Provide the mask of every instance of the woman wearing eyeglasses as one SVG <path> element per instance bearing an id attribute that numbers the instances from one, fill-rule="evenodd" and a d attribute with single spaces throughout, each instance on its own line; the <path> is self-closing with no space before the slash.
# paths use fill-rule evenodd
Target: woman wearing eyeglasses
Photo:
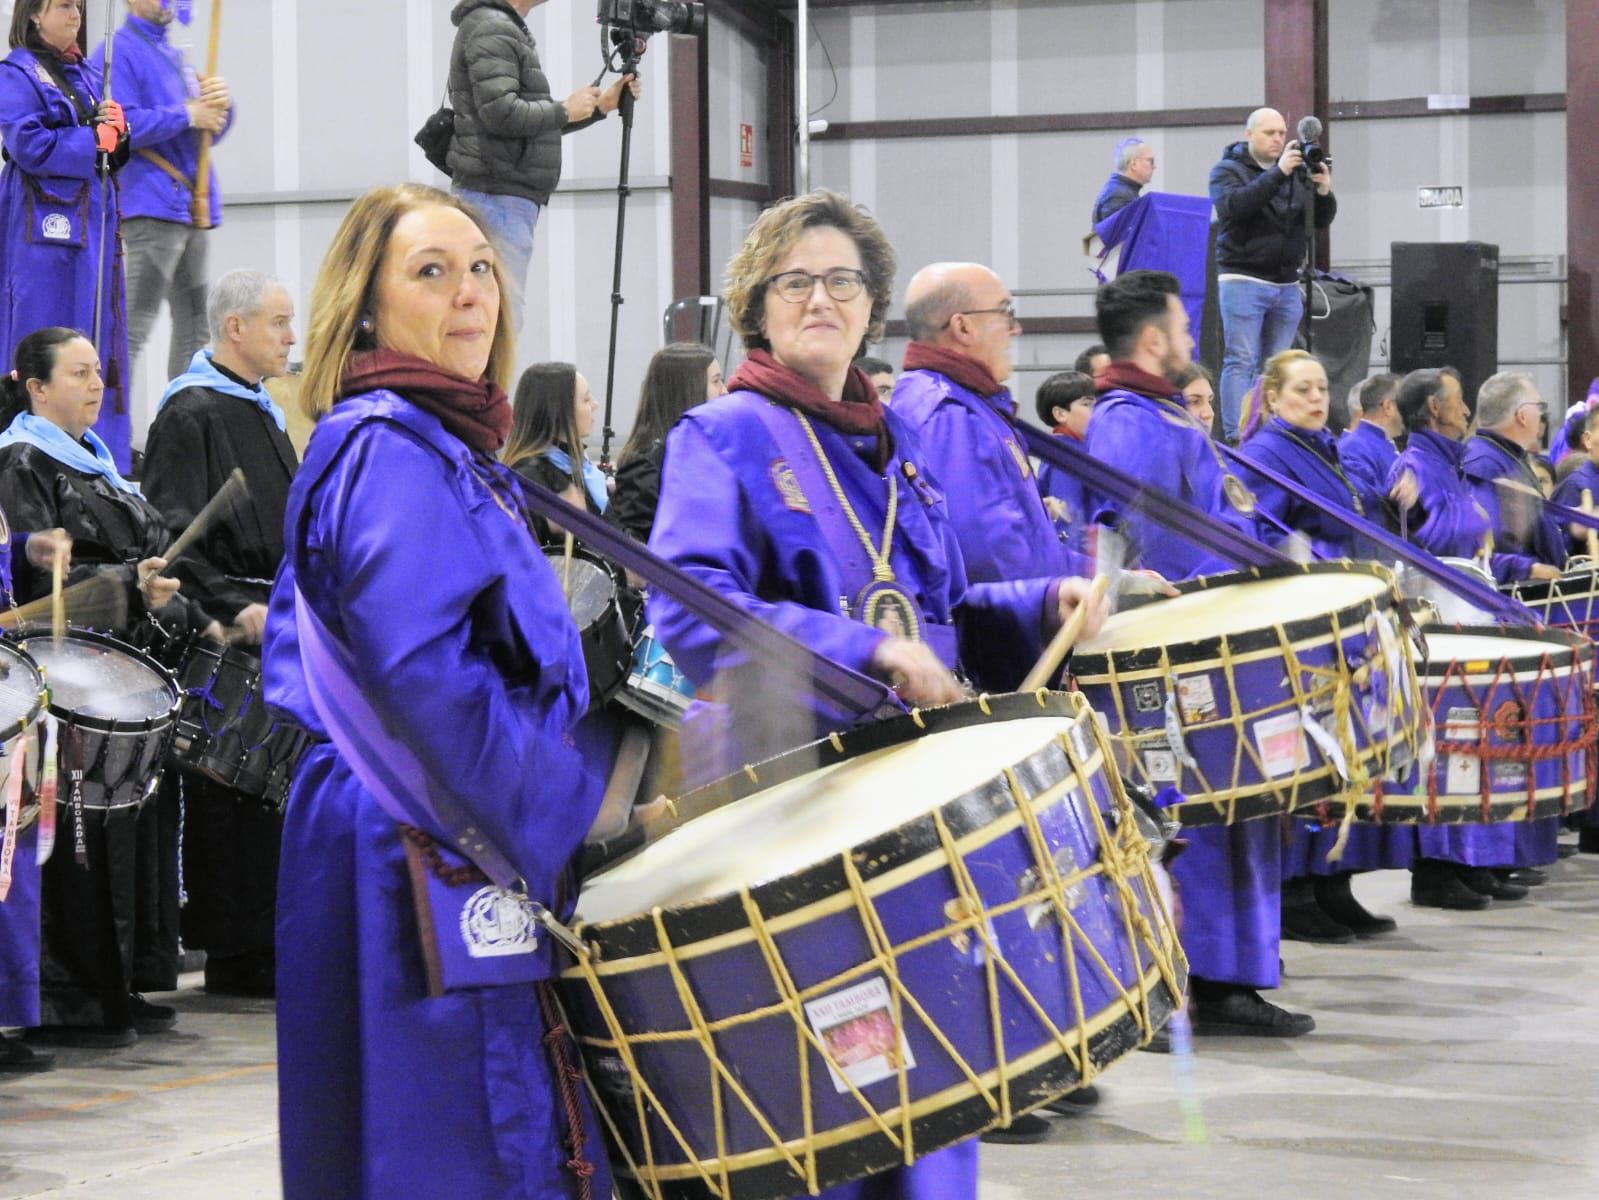
<path id="1" fill-rule="evenodd" d="M 817 191 L 766 211 L 730 265 L 726 294 L 731 317 L 750 354 L 730 381 L 731 394 L 689 411 L 668 438 L 661 501 L 650 546 L 762 620 L 775 625 L 824 656 L 894 684 L 904 701 L 925 706 L 959 699 L 958 670 L 978 681 L 1022 677 L 1061 618 L 1087 590 L 1080 580 L 1038 579 L 970 586 L 944 501 L 914 432 L 881 401 L 853 360 L 865 339 L 880 335 L 892 294 L 895 257 L 876 221 L 838 195 Z M 701 690 L 714 680 L 732 696 L 760 698 L 763 715 L 779 708 L 797 715 L 790 728 L 739 729 L 738 762 L 785 749 L 851 724 L 859 714 L 831 711 L 813 696 L 773 705 L 771 676 L 664 594 L 650 596 L 650 616 L 678 665 Z"/>

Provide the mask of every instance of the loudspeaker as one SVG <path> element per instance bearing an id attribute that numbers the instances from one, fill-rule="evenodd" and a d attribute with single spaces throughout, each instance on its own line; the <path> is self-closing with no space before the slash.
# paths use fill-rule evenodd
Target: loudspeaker
<path id="1" fill-rule="evenodd" d="M 1390 370 L 1401 374 L 1416 369 L 1452 366 L 1460 373 L 1464 397 L 1474 412 L 1477 392 L 1482 382 L 1498 370 L 1498 246 L 1479 242 L 1443 243 L 1395 243 L 1391 244 Z"/>

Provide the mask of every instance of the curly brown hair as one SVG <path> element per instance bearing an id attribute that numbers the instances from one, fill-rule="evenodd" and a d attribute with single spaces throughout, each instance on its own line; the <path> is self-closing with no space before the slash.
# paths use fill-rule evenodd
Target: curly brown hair
<path id="1" fill-rule="evenodd" d="M 741 337 L 747 349 L 771 349 L 762 329 L 763 304 L 770 279 L 807 230 L 820 227 L 835 228 L 855 242 L 860 254 L 865 285 L 872 303 L 865 341 L 882 341 L 897 268 L 896 256 L 881 227 L 864 207 L 851 203 L 845 196 L 823 189 L 786 200 L 767 210 L 758 218 L 728 266 L 724 294 L 732 327 Z"/>

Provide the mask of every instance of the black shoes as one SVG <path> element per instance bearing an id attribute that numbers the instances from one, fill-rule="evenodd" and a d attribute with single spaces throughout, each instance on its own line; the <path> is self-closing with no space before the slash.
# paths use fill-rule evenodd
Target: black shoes
<path id="1" fill-rule="evenodd" d="M 1578 841 L 1578 849 L 1580 853 L 1593 854 L 1599 854 L 1599 826 L 1584 826 L 1579 830 Z"/>
<path id="2" fill-rule="evenodd" d="M 54 1067 L 55 1057 L 50 1050 L 30 1046 L 20 1038 L 0 1034 L 0 1074 L 41 1072 Z"/>
<path id="3" fill-rule="evenodd" d="M 1449 862 L 1436 859 L 1418 858 L 1412 866 L 1411 902 L 1418 907 L 1430 907 L 1458 911 L 1475 911 L 1487 908 L 1492 901 L 1491 893 L 1471 888 L 1462 877 L 1461 872 L 1466 869 Z"/>
<path id="4" fill-rule="evenodd" d="M 1487 896 L 1494 900 L 1506 901 L 1524 899 L 1530 890 L 1526 887 L 1503 879 L 1494 871 L 1487 868 L 1458 866 L 1455 869 L 1460 879 L 1467 887 L 1481 895 Z"/>
<path id="5" fill-rule="evenodd" d="M 1356 935 L 1352 929 L 1336 920 L 1318 905 L 1312 878 L 1300 877 L 1283 882 L 1281 896 L 1281 935 L 1283 939 L 1320 944 L 1345 944 L 1354 941 Z"/>
<path id="6" fill-rule="evenodd" d="M 1067 1093 L 1063 1096 L 1043 1106 L 1046 1111 L 1065 1116 L 1077 1116 L 1091 1111 L 1097 1107 L 1100 1101 L 1100 1093 L 1095 1085 L 1090 1084 Z"/>
<path id="7" fill-rule="evenodd" d="M 1364 908 L 1352 894 L 1352 873 L 1345 872 L 1334 875 L 1312 877 L 1316 905 L 1327 917 L 1350 930 L 1356 938 L 1366 939 L 1393 932 L 1397 927 L 1397 922 L 1391 917 L 1373 914 Z"/>
<path id="8" fill-rule="evenodd" d="M 1315 1029 L 1315 1020 L 1310 1015 L 1290 1012 L 1265 1000 L 1256 990 L 1244 985 L 1224 983 L 1190 977 L 1193 1018 L 1193 1031 L 1196 1036 L 1239 1036 L 1284 1038 L 1301 1036 Z"/>
<path id="9" fill-rule="evenodd" d="M 1009 1125 L 995 1128 L 981 1134 L 980 1141 L 985 1144 L 1020 1145 L 1036 1144 L 1047 1139 L 1051 1123 L 1038 1115 L 1029 1113 L 1016 1116 Z"/>
<path id="10" fill-rule="evenodd" d="M 1547 883 L 1549 876 L 1545 871 L 1530 867 L 1493 870 L 1493 874 L 1502 881 L 1528 888 L 1537 887 Z"/>
<path id="11" fill-rule="evenodd" d="M 150 1035 L 168 1032 L 175 1026 L 177 1018 L 177 1010 L 171 1006 L 151 1003 L 135 993 L 131 998 L 134 1029 L 141 1035 Z"/>

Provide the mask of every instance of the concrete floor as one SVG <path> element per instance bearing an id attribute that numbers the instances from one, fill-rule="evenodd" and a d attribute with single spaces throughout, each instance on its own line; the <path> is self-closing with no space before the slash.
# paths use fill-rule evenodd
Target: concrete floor
<path id="1" fill-rule="evenodd" d="M 1349 947 L 1285 946 L 1288 975 L 1280 999 L 1316 1014 L 1318 1031 L 1294 1042 L 1207 1040 L 1188 1061 L 1138 1053 L 1109 1072 L 1102 1107 L 1090 1117 L 1055 1120 L 1050 1141 L 1033 1147 L 985 1147 L 981 1200 L 1179 1196 L 1314 1200 L 1397 1197 L 1503 1200 L 1599 1196 L 1599 1079 L 1593 1051 L 1599 995 L 1599 857 L 1563 861 L 1530 900 L 1458 917 L 1410 908 L 1406 876 L 1392 871 L 1360 882 L 1358 892 L 1371 908 L 1398 916 L 1402 929 L 1390 938 Z M 182 1013 L 177 1031 L 119 1052 L 62 1051 L 57 1071 L 0 1081 L 0 1197 L 49 1197 L 53 1200 L 240 1200 L 278 1196 L 271 1004 L 207 998 L 194 975 L 174 998 Z"/>

